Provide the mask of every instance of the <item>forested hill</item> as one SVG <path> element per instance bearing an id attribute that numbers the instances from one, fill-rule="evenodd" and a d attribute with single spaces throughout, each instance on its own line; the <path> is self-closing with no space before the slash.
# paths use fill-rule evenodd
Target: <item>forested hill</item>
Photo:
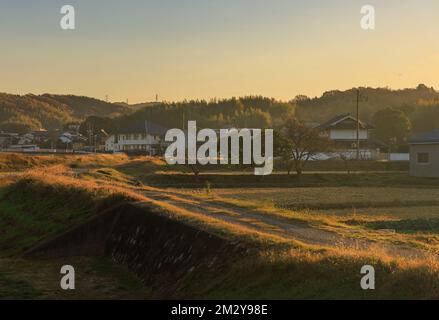
<path id="1" fill-rule="evenodd" d="M 0 93 L 0 130 L 9 131 L 22 131 L 45 128 L 46 129 L 54 129 L 61 128 L 65 123 L 85 120 L 89 116 L 94 116 L 111 117 L 120 115 L 124 113 L 129 112 L 129 108 L 122 106 L 87 97 L 68 95 L 26 95 L 22 96 L 3 93 Z"/>
<path id="2" fill-rule="evenodd" d="M 146 119 L 157 123 L 169 128 L 182 127 L 184 121 L 196 119 L 200 126 L 215 128 L 227 126 L 250 127 L 272 127 L 277 128 L 282 125 L 283 120 L 290 115 L 294 115 L 302 121 L 316 123 L 324 123 L 335 116 L 348 113 L 355 114 L 356 110 L 356 96 L 357 88 L 344 91 L 330 91 L 325 93 L 320 97 L 311 99 L 303 96 L 298 97 L 288 103 L 258 96 L 254 96 L 213 101 L 191 101 L 176 103 L 166 103 L 151 105 L 132 114 L 115 119 L 116 126 L 121 125 L 125 126 L 140 119 Z M 374 115 L 378 112 L 389 108 L 402 111 L 409 119 L 413 132 L 422 132 L 439 128 L 439 92 L 424 85 L 420 85 L 416 88 L 397 90 L 393 90 L 386 88 L 360 88 L 361 97 L 360 108 L 360 119 L 367 121 L 374 124 Z"/>
<path id="3" fill-rule="evenodd" d="M 278 128 L 288 116 L 295 115 L 304 122 L 322 123 L 337 115 L 348 113 L 355 114 L 356 88 L 345 91 L 330 91 L 317 98 L 298 97 L 290 102 L 285 102 L 259 96 L 255 96 L 207 101 L 201 100 L 170 103 L 146 103 L 133 106 L 121 103 L 110 103 L 87 97 L 68 95 L 26 95 L 22 96 L 0 93 L 0 130 L 20 132 L 30 129 L 57 129 L 69 122 L 82 121 L 91 116 L 102 118 L 114 118 L 108 122 L 112 127 L 129 126 L 138 121 L 148 120 L 169 128 L 180 128 L 189 120 L 196 120 L 200 127 L 220 128 L 229 126 L 261 128 L 268 127 Z M 391 108 L 401 110 L 409 119 L 414 132 L 427 131 L 439 128 L 439 92 L 424 85 L 420 85 L 415 89 L 392 90 L 385 88 L 361 88 L 360 118 L 373 124 L 374 116 L 380 110 Z"/>
<path id="4" fill-rule="evenodd" d="M 412 89 L 393 90 L 385 88 L 360 88 L 361 95 L 360 110 L 360 118 L 367 121 L 372 121 L 374 115 L 377 111 L 388 108 L 392 108 L 401 110 L 405 112 L 412 122 L 414 131 L 427 131 L 435 128 L 439 128 L 439 92 L 424 85 L 420 85 L 416 88 Z M 337 115 L 348 113 L 355 114 L 356 110 L 356 89 L 351 89 L 346 91 L 329 91 L 325 93 L 320 97 L 311 99 L 304 97 L 299 97 L 295 100 L 297 105 L 296 110 L 297 115 L 301 120 L 305 121 L 321 123 Z"/>
<path id="5" fill-rule="evenodd" d="M 213 100 L 208 102 L 203 100 L 191 101 L 187 101 L 176 103 L 162 103 L 149 106 L 131 114 L 123 116 L 114 120 L 115 127 L 128 126 L 137 121 L 146 120 L 154 122 L 168 128 L 182 128 L 187 121 L 191 120 L 195 120 L 200 127 L 221 128 L 230 126 L 252 128 L 265 128 L 280 125 L 285 118 L 295 113 L 295 107 L 294 103 L 287 103 L 268 98 L 257 96 L 249 96 L 247 97 L 226 99 L 222 100 Z"/>

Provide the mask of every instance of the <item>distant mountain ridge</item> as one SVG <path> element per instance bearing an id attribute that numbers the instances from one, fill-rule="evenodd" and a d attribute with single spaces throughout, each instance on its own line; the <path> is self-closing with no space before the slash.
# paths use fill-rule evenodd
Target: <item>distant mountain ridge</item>
<path id="1" fill-rule="evenodd" d="M 115 117 L 130 112 L 130 107 L 105 102 L 100 100 L 83 96 L 65 95 L 55 95 L 51 94 L 35 95 L 30 94 L 22 96 L 4 93 L 0 93 L 0 130 L 11 131 L 21 131 L 43 129 L 58 129 L 68 122 L 76 122 L 85 120 L 88 116 Z"/>
<path id="2" fill-rule="evenodd" d="M 422 109 L 425 105 L 439 105 L 439 92 L 433 88 L 420 84 L 417 88 L 413 88 L 394 90 L 387 88 L 358 88 L 360 91 L 360 118 L 366 121 L 370 121 L 376 112 L 385 108 L 391 108 L 402 109 L 409 113 L 414 112 L 418 109 Z M 321 97 L 309 98 L 301 96 L 296 99 L 296 113 L 301 120 L 305 121 L 322 123 L 335 116 L 348 113 L 356 115 L 356 96 L 357 88 L 353 88 L 345 91 L 334 90 L 325 92 Z"/>
<path id="3" fill-rule="evenodd" d="M 414 133 L 439 129 L 439 93 L 434 88 L 421 84 L 414 88 L 394 90 L 387 88 L 374 88 L 368 87 L 354 88 L 343 91 L 339 90 L 327 91 L 321 97 L 310 98 L 303 96 L 299 96 L 287 103 L 270 98 L 259 96 L 226 99 L 207 102 L 202 100 L 168 103 L 150 104 L 145 108 L 141 108 L 132 114 L 114 119 L 115 124 L 126 124 L 138 119 L 147 119 L 158 123 L 166 127 L 180 127 L 185 120 L 197 120 L 201 126 L 216 128 L 231 125 L 245 127 L 250 126 L 280 128 L 288 115 L 295 115 L 300 121 L 316 124 L 321 124 L 337 116 L 347 114 L 356 115 L 356 107 L 357 89 L 360 93 L 359 118 L 363 121 L 373 124 L 374 115 L 379 111 L 390 108 L 403 111 L 409 119 Z"/>
<path id="4" fill-rule="evenodd" d="M 148 120 L 169 128 L 184 126 L 185 121 L 196 120 L 203 126 L 215 128 L 230 125 L 241 126 L 280 127 L 286 116 L 295 115 L 304 122 L 323 123 L 337 115 L 349 113 L 355 115 L 356 97 L 357 87 L 345 91 L 335 90 L 325 92 L 321 97 L 311 98 L 299 96 L 289 102 L 284 102 L 260 96 L 255 96 L 207 101 L 201 100 L 166 103 L 156 102 L 148 102 L 131 105 L 124 103 L 110 103 L 93 98 L 81 96 L 48 94 L 40 95 L 27 94 L 23 96 L 0 93 L 0 130 L 17 132 L 32 129 L 58 129 L 68 122 L 80 122 L 91 116 L 112 118 L 115 125 L 126 125 L 136 120 Z M 414 88 L 395 90 L 387 88 L 359 88 L 361 96 L 360 109 L 360 119 L 369 123 L 377 111 L 389 108 L 399 109 L 406 113 L 413 125 L 414 132 L 422 132 L 439 128 L 439 91 L 421 84 Z"/>
<path id="5" fill-rule="evenodd" d="M 136 111 L 149 107 L 160 105 L 160 102 L 148 102 L 132 104 L 128 104 L 124 102 L 117 102 L 114 104 L 119 105 L 128 108 L 134 111 Z"/>

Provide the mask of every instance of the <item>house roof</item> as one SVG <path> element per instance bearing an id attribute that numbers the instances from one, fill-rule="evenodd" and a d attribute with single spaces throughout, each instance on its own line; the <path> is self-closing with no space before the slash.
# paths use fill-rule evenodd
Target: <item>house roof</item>
<path id="1" fill-rule="evenodd" d="M 437 129 L 431 132 L 425 133 L 424 133 L 413 136 L 410 140 L 410 144 L 420 144 L 439 143 L 439 129 Z"/>
<path id="2" fill-rule="evenodd" d="M 318 129 L 325 130 L 332 128 L 341 127 L 343 123 L 347 120 L 350 120 L 356 123 L 358 119 L 349 114 L 344 114 L 335 117 L 317 127 Z M 360 120 L 359 119 L 360 128 L 365 129 L 372 129 L 375 128 L 371 125 L 367 123 Z"/>
<path id="3" fill-rule="evenodd" d="M 129 125 L 124 125 L 117 128 L 117 133 L 122 134 L 140 134 L 147 133 L 153 135 L 158 135 L 162 136 L 165 135 L 168 130 L 168 129 L 165 128 L 159 125 L 149 121 L 145 120 L 141 121 L 138 121 L 134 123 L 130 123 Z"/>

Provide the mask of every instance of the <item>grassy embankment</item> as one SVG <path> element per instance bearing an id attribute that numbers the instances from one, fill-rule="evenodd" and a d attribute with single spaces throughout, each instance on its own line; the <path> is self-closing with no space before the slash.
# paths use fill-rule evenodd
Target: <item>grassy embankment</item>
<path id="1" fill-rule="evenodd" d="M 66 167 L 61 165 L 45 168 L 51 161 L 39 158 L 35 159 L 24 159 L 23 164 L 34 166 L 43 165 L 43 168 L 23 173 L 18 177 L 7 176 L 0 179 L 0 299 L 65 298 L 95 299 L 100 298 L 145 298 L 150 297 L 139 280 L 126 269 L 115 265 L 105 258 L 73 258 L 48 261 L 25 260 L 19 257 L 25 250 L 50 237 L 80 222 L 106 207 L 129 198 L 129 196 L 120 191 L 93 186 L 89 183 L 77 181 L 73 178 L 75 174 Z M 66 264 L 75 265 L 79 285 L 76 291 L 67 292 L 59 289 L 60 267 Z M 14 163 L 22 168 L 22 164 Z"/>
<path id="2" fill-rule="evenodd" d="M 5 172 L 14 172 L 26 170 L 34 168 L 39 168 L 62 164 L 63 165 L 74 168 L 83 168 L 122 165 L 137 159 L 139 160 L 143 157 L 138 157 L 133 159 L 123 154 L 111 155 L 107 154 L 89 155 L 62 155 L 64 154 L 56 155 L 57 154 L 49 155 L 31 155 L 15 153 L 0 153 L 0 173 Z"/>
<path id="3" fill-rule="evenodd" d="M 190 297 L 209 298 L 438 298 L 439 268 L 435 260 L 411 260 L 391 258 L 378 250 L 365 252 L 340 248 L 336 250 L 303 246 L 297 242 L 280 242 L 274 237 L 266 241 L 261 239 L 265 235 L 251 234 L 244 228 L 202 217 L 155 202 L 149 202 L 176 218 L 183 219 L 227 236 L 233 236 L 244 241 L 250 241 L 265 246 L 223 270 L 207 269 L 184 278 L 180 294 Z M 79 177 L 64 168 L 59 167 L 25 173 L 21 177 L 2 179 L 0 195 L 0 252 L 0 298 L 70 297 L 144 297 L 146 292 L 137 286 L 135 279 L 127 271 L 111 265 L 108 261 L 94 260 L 77 262 L 87 270 L 84 275 L 92 285 L 77 291 L 74 295 L 60 293 L 56 286 L 59 279 L 58 266 L 62 262 L 44 261 L 26 261 L 18 258 L 22 251 L 50 236 L 61 231 L 95 213 L 99 209 L 124 200 L 144 200 L 134 192 L 133 188 L 140 188 L 135 179 L 113 168 L 96 168 Z M 361 267 L 366 264 L 375 265 L 377 272 L 377 291 L 364 293 L 359 287 Z"/>

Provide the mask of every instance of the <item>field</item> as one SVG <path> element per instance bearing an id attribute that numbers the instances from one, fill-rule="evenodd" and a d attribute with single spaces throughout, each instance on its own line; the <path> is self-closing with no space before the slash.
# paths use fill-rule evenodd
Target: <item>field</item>
<path id="1" fill-rule="evenodd" d="M 436 255 L 439 251 L 439 181 L 434 179 L 416 179 L 399 170 L 378 173 L 373 166 L 368 173 L 364 166 L 355 173 L 334 171 L 324 172 L 309 172 L 300 178 L 279 173 L 263 179 L 234 171 L 208 170 L 197 177 L 187 171 L 165 165 L 159 158 L 112 156 L 31 157 L 0 154 L 2 168 L 0 187 L 0 298 L 20 297 L 25 298 L 153 298 L 159 297 L 212 298 L 354 298 L 365 299 L 388 298 L 438 298 L 439 268 Z M 22 254 L 41 242 L 85 221 L 105 209 L 127 201 L 144 203 L 172 219 L 252 248 L 244 255 L 219 265 L 202 264 L 193 272 L 178 279 L 178 287 L 169 292 L 153 290 L 125 267 L 106 258 L 98 257 L 39 260 L 22 259 Z M 89 283 L 71 295 L 57 291 L 58 267 L 70 259 L 80 268 L 80 278 Z M 359 290 L 360 268 L 367 264 L 374 265 L 380 278 L 377 290 L 370 292 Z M 167 286 L 167 281 L 158 277 L 156 285 Z"/>
<path id="2" fill-rule="evenodd" d="M 434 210 L 434 208 L 439 209 L 439 188 L 418 188 L 414 187 L 400 188 L 391 187 L 387 188 L 383 187 L 314 187 L 302 188 L 272 188 L 251 190 L 233 189 L 217 189 L 212 192 L 214 196 L 247 201 L 252 201 L 261 207 L 268 204 L 282 209 L 301 210 L 306 210 L 318 213 L 327 213 L 329 212 L 340 215 L 361 214 L 368 215 L 381 215 L 387 212 L 401 218 L 438 218 L 439 212 Z M 424 211 L 419 212 L 419 208 L 429 208 L 430 212 Z M 200 191 L 193 190 L 195 193 Z M 412 210 L 412 214 L 408 213 Z"/>

